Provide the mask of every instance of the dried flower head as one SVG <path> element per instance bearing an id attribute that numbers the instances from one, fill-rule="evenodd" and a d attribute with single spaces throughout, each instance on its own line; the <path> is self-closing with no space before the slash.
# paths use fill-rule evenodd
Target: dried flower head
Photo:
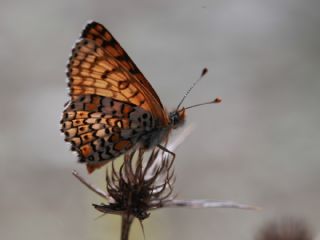
<path id="1" fill-rule="evenodd" d="M 311 231 L 308 226 L 304 221 L 292 218 L 286 218 L 279 220 L 270 222 L 263 226 L 259 233 L 257 235 L 256 240 L 312 240 L 313 238 Z"/>
<path id="2" fill-rule="evenodd" d="M 121 215 L 131 215 L 141 220 L 145 219 L 150 215 L 149 210 L 155 209 L 161 207 L 164 200 L 172 199 L 172 185 L 174 181 L 174 172 L 172 166 L 174 160 L 167 155 L 160 153 L 158 149 L 153 150 L 149 158 L 144 161 L 144 150 L 140 149 L 135 152 L 126 154 L 123 162 L 119 169 L 116 169 L 114 163 L 111 164 L 111 169 L 107 170 L 107 174 L 106 178 L 107 182 L 107 190 L 110 200 L 108 204 L 103 204 L 99 205 L 93 204 L 96 209 L 104 213 L 117 213 Z M 162 161 L 156 161 L 160 157 Z"/>

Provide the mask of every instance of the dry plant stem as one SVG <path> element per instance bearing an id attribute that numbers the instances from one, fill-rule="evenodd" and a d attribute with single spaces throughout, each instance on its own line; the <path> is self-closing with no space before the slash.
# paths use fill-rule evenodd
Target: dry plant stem
<path id="1" fill-rule="evenodd" d="M 202 200 L 188 200 L 190 201 L 184 200 L 169 200 L 171 201 L 166 201 L 161 204 L 162 206 L 167 208 L 172 207 L 176 208 L 178 207 L 199 208 L 231 208 L 249 210 L 261 210 L 261 208 L 254 206 L 243 204 L 236 203 L 232 201 L 222 201 Z"/>
<path id="2" fill-rule="evenodd" d="M 87 181 L 75 170 L 73 170 L 72 173 L 78 180 L 92 191 L 94 192 L 103 198 L 108 199 L 109 199 L 109 197 L 107 193 L 103 191 L 91 184 Z"/>
<path id="3" fill-rule="evenodd" d="M 134 219 L 135 218 L 131 215 L 125 214 L 123 215 L 122 216 L 121 233 L 121 240 L 127 240 L 129 239 L 129 235 L 132 223 Z"/>

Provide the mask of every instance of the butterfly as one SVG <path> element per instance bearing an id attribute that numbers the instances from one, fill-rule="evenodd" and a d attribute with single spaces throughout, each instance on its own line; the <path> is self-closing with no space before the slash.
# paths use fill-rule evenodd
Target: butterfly
<path id="1" fill-rule="evenodd" d="M 156 146 L 174 155 L 161 144 L 167 141 L 170 131 L 184 124 L 186 108 L 180 108 L 182 102 L 191 89 L 186 94 L 175 111 L 168 113 L 163 106 L 157 94 L 148 81 L 113 36 L 102 24 L 95 22 L 90 22 L 86 26 L 72 50 L 67 67 L 67 72 L 70 100 L 66 103 L 61 122 L 61 130 L 65 136 L 65 141 L 71 142 L 71 150 L 77 152 L 80 163 L 86 163 L 88 172 L 90 173 L 119 156 L 138 147 L 150 149 Z M 219 102 L 219 98 L 211 102 Z M 202 74 L 206 74 L 206 68 Z"/>

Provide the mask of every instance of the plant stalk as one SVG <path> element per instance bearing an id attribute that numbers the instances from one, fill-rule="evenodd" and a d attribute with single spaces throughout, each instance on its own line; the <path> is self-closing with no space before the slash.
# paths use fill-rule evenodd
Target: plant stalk
<path id="1" fill-rule="evenodd" d="M 129 239 L 129 235 L 132 223 L 134 219 L 135 218 L 131 215 L 129 214 L 126 214 L 122 215 L 121 232 L 121 240 L 127 240 Z"/>

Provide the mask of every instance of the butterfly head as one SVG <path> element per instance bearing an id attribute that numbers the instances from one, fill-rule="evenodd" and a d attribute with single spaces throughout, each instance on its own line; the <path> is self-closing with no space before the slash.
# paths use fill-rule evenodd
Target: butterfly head
<path id="1" fill-rule="evenodd" d="M 169 113 L 170 125 L 171 123 L 172 128 L 176 129 L 177 128 L 183 125 L 183 124 L 185 120 L 185 108 L 181 108 L 183 109 L 173 111 Z"/>

